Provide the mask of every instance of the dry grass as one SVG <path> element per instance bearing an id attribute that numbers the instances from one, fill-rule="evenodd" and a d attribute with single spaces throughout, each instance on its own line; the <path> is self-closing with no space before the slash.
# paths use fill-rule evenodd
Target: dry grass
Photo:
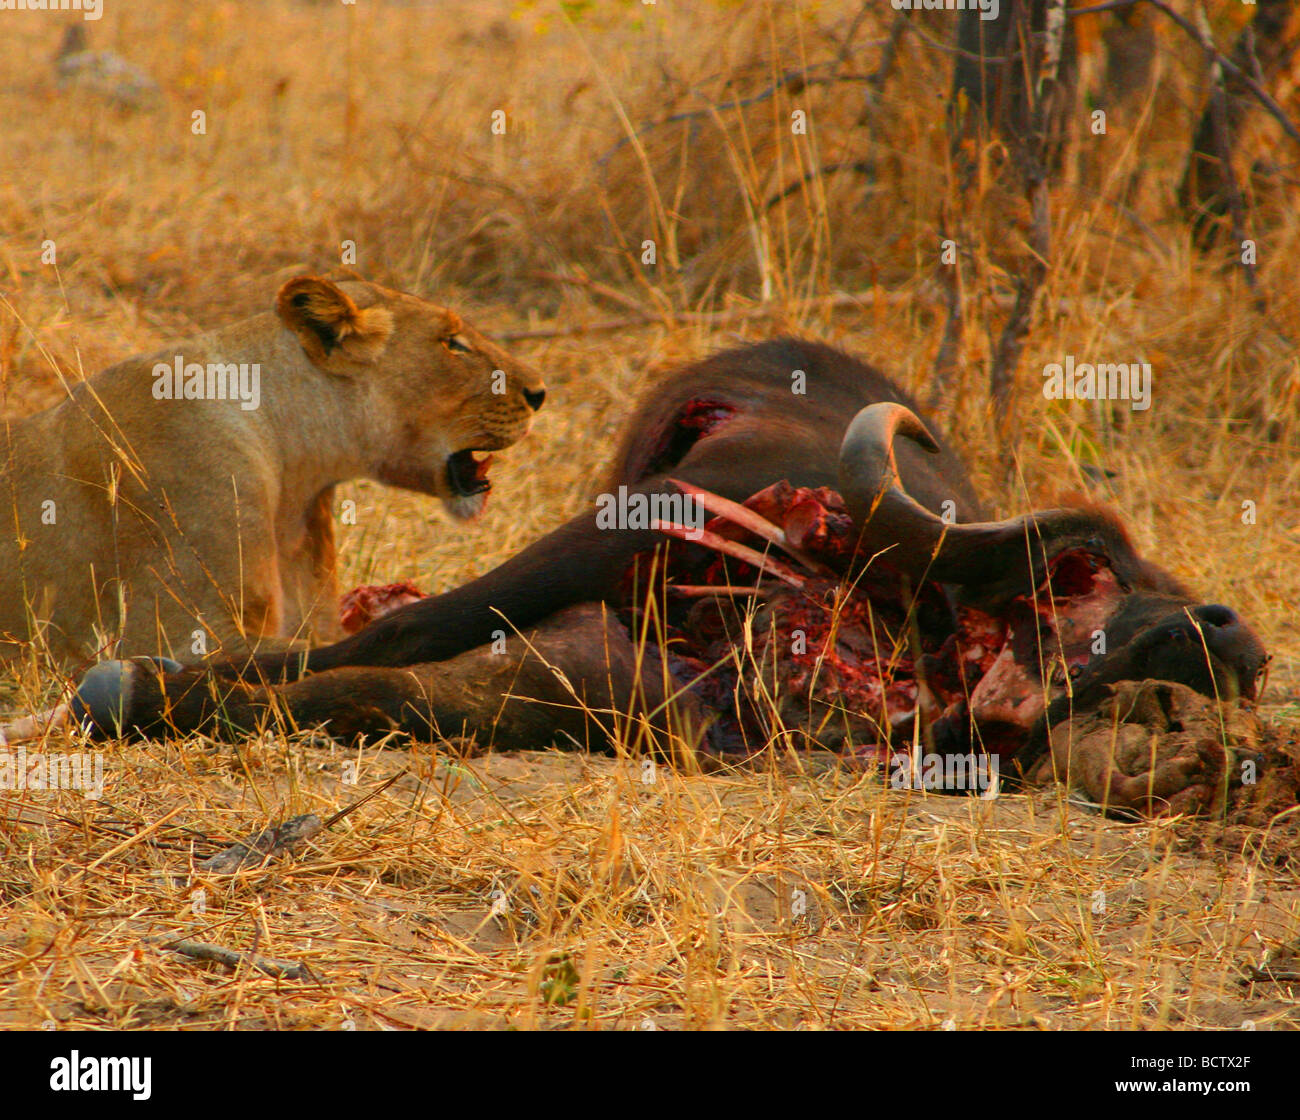
<path id="1" fill-rule="evenodd" d="M 948 61 L 912 38 L 864 127 L 862 81 L 789 86 L 737 110 L 792 69 L 827 78 L 859 3 L 593 4 L 568 22 L 551 3 L 313 4 L 303 2 L 113 5 L 90 36 L 154 73 L 163 95 L 138 111 L 55 88 L 47 62 L 60 36 L 54 17 L 0 13 L 0 132 L 10 173 L 0 185 L 0 408 L 17 416 L 57 400 L 60 380 L 269 305 L 269 274 L 296 261 L 332 262 L 346 238 L 374 277 L 467 307 L 490 330 L 536 334 L 646 309 L 655 321 L 614 333 L 526 338 L 516 348 L 547 372 L 552 397 L 527 445 L 503 456 L 492 508 L 476 527 L 454 530 L 429 500 L 358 483 L 359 525 L 341 530 L 348 582 L 412 578 L 435 591 L 479 573 L 580 508 L 633 393 L 660 370 L 731 340 L 794 328 L 869 356 L 923 395 L 943 326 L 936 266 L 940 229 L 962 242 L 968 328 L 957 379 L 941 403 L 993 506 L 1007 512 L 1088 486 L 1085 464 L 1116 472 L 1101 495 L 1122 510 L 1142 547 L 1207 594 L 1245 613 L 1276 655 L 1264 719 L 1293 730 L 1300 713 L 1299 383 L 1291 338 L 1300 337 L 1296 201 L 1284 179 L 1258 183 L 1260 274 L 1272 315 L 1259 315 L 1235 274 L 1194 253 L 1171 201 L 1199 97 L 1196 55 L 1173 35 L 1162 41 L 1158 96 L 1112 107 L 1107 137 L 1082 139 L 1054 194 L 1057 262 L 1019 373 L 1020 476 L 1002 479 L 987 443 L 986 343 L 1024 249 L 1024 207 L 989 168 L 958 198 L 942 132 Z M 1219 848 L 1205 823 L 1112 823 L 1049 793 L 977 803 L 899 793 L 815 759 L 700 778 L 658 770 L 648 785 L 635 761 L 546 754 L 461 758 L 442 750 L 343 749 L 270 739 L 234 749 L 196 742 L 110 747 L 104 800 L 32 792 L 6 795 L 0 823 L 0 1023 L 30 1027 L 597 1026 L 1196 1027 L 1300 1024 L 1295 985 L 1238 982 L 1266 953 L 1300 943 L 1300 895 L 1286 866 Z M 1154 364 L 1154 406 L 1144 414 L 1043 401 L 1037 371 L 1068 354 Z M 400 780 L 289 860 L 223 877 L 195 870 L 204 856 L 287 815 L 332 812 L 405 767 Z M 320 983 L 274 979 L 187 960 L 145 939 L 183 937 L 309 964 Z M 33 662 L 0 681 L 6 711 L 30 710 L 47 699 L 53 674 Z M 863 20 L 840 77 L 870 74 L 886 31 L 887 5 Z M 1290 169 L 1295 155 L 1264 125 L 1243 146 Z M 772 201 L 812 169 L 866 156 L 875 171 L 813 174 L 806 189 Z M 705 322 L 680 313 L 750 308 L 767 297 L 763 318 Z M 579 271 L 613 290 L 560 284 L 542 274 Z M 40 264 L 42 239 L 57 242 L 58 269 Z M 789 132 L 796 107 L 813 122 L 808 137 Z M 493 108 L 508 112 L 507 136 L 490 134 Z M 658 246 L 655 268 L 638 263 L 645 238 Z M 859 304 L 815 300 L 836 292 L 865 293 Z M 207 135 L 190 133 L 193 110 L 208 113 Z M 627 126 L 665 122 L 628 142 Z"/>

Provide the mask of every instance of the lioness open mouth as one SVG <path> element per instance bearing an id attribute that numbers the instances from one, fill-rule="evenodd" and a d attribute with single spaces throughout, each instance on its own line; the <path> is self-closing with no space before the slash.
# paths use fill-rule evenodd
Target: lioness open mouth
<path id="1" fill-rule="evenodd" d="M 494 456 L 485 451 L 473 449 L 465 449 L 448 456 L 446 463 L 447 477 L 450 488 L 457 497 L 470 497 L 489 492 L 492 484 L 487 475 Z"/>

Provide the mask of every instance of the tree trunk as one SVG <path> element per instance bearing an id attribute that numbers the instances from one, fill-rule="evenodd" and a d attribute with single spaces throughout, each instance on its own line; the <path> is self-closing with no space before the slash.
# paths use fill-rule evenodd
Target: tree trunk
<path id="1" fill-rule="evenodd" d="M 1212 89 L 1194 134 L 1192 148 L 1179 191 L 1180 203 L 1191 219 L 1195 243 L 1204 250 L 1221 241 L 1234 194 L 1235 181 L 1229 161 L 1234 138 L 1254 101 L 1238 76 L 1219 67 L 1211 67 L 1221 78 L 1222 89 Z M 1298 45 L 1296 0 L 1258 0 L 1256 15 L 1238 37 L 1229 59 L 1266 88 L 1288 67 Z"/>
<path id="2" fill-rule="evenodd" d="M 1023 145 L 1040 122 L 1046 147 L 1040 150 L 1046 166 L 1055 169 L 1068 136 L 1077 66 L 1076 47 L 1071 21 L 1066 20 L 1051 98 L 1044 115 L 1039 113 L 1033 84 L 1039 71 L 1049 0 L 1002 0 L 995 20 L 984 20 L 976 7 L 959 13 L 956 57 L 948 123 L 954 152 L 968 154 L 971 143 L 981 144 L 996 134 L 1014 146 Z"/>

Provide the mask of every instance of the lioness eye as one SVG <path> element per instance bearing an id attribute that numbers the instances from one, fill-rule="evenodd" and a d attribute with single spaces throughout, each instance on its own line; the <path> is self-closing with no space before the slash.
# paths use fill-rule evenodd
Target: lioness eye
<path id="1" fill-rule="evenodd" d="M 458 335 L 452 335 L 443 340 L 448 349 L 454 353 L 472 353 L 472 346 L 462 337 Z"/>

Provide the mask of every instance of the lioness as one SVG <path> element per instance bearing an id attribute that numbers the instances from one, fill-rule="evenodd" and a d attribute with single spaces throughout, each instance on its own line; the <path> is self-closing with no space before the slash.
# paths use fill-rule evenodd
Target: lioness
<path id="1" fill-rule="evenodd" d="M 299 276 L 281 286 L 272 311 L 113 366 L 71 389 L 65 401 L 37 415 L 4 423 L 0 448 L 0 657 L 11 656 L 39 634 L 59 656 L 90 657 L 116 645 L 122 654 L 198 653 L 223 641 L 339 635 L 332 500 L 334 485 L 359 476 L 437 496 L 458 520 L 476 516 L 487 501 L 489 454 L 523 438 L 545 396 L 541 376 L 491 343 L 453 311 L 365 281 Z"/>

